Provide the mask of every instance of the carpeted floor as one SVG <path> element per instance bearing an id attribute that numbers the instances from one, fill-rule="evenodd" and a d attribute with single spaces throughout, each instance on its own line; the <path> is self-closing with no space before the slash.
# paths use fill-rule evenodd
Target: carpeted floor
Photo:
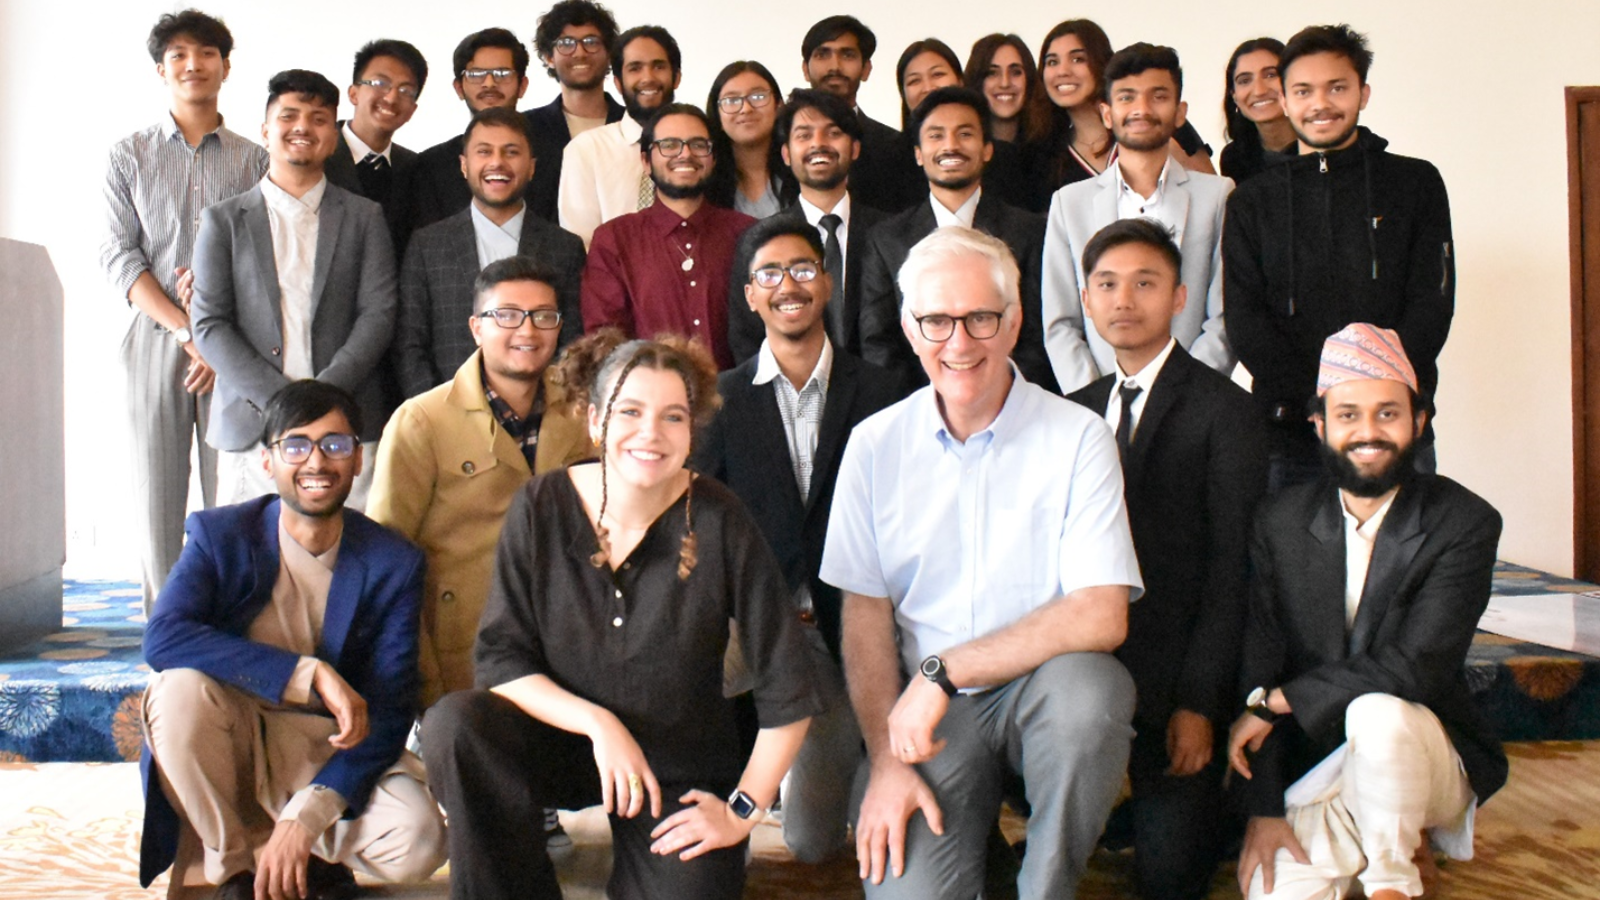
<path id="1" fill-rule="evenodd" d="M 136 869 L 140 800 L 135 764 L 44 764 L 12 763 L 0 765 L 0 900 L 47 898 L 54 900 L 150 900 L 166 895 L 165 877 L 148 891 L 137 888 Z M 1510 783 L 1480 811 L 1476 861 L 1445 865 L 1438 894 L 1439 900 L 1565 900 L 1600 897 L 1600 742 L 1553 742 L 1507 745 L 1512 762 Z M 747 897 L 765 900 L 832 900 L 862 896 L 852 861 L 816 868 L 792 862 L 782 848 L 778 828 L 767 824 L 757 830 Z M 600 900 L 609 854 L 603 815 L 594 809 L 567 819 L 577 844 L 571 856 L 560 863 L 569 900 Z M 1079 897 L 1089 900 L 1128 896 L 1128 856 L 1099 853 Z M 374 896 L 398 898 L 444 898 L 448 876 L 440 873 L 430 885 L 374 890 Z M 1212 900 L 1238 896 L 1228 873 L 1219 871 Z"/>

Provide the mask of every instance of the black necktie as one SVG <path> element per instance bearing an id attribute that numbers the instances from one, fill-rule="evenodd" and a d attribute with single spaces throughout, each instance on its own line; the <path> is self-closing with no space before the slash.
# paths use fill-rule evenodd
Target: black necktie
<path id="1" fill-rule="evenodd" d="M 843 257 L 836 230 L 843 224 L 841 216 L 831 213 L 822 216 L 819 223 L 826 233 L 824 248 L 824 268 L 830 277 L 832 286 L 826 319 L 831 339 L 836 346 L 844 346 L 844 325 L 845 315 Z"/>
<path id="2" fill-rule="evenodd" d="M 392 178 L 392 171 L 387 157 L 374 153 L 369 153 L 357 166 L 357 172 L 363 195 L 367 198 L 383 204 L 388 199 Z"/>
<path id="3" fill-rule="evenodd" d="M 1142 392 L 1142 388 L 1131 379 L 1118 388 L 1121 401 L 1121 415 L 1115 436 L 1120 458 L 1126 459 L 1130 447 L 1134 428 L 1132 407 L 1136 399 Z"/>

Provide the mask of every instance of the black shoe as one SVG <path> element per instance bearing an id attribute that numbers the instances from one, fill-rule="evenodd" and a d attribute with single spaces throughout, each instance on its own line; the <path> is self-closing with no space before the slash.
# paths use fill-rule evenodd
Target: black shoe
<path id="1" fill-rule="evenodd" d="M 342 864 L 326 862 L 313 854 L 308 860 L 307 871 L 307 900 L 350 900 L 358 895 L 359 888 L 349 867 Z"/>
<path id="2" fill-rule="evenodd" d="M 236 874 L 217 887 L 213 895 L 213 900 L 254 900 L 254 873 L 250 871 L 245 871 Z"/>

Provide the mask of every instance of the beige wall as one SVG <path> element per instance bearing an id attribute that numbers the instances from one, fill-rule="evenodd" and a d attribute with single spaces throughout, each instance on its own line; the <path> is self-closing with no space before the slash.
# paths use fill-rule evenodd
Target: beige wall
<path id="1" fill-rule="evenodd" d="M 1486 17 L 1457 2 L 1348 0 L 1338 14 L 1370 34 L 1376 54 L 1371 105 L 1363 120 L 1401 151 L 1436 163 L 1451 191 L 1459 259 L 1458 315 L 1441 363 L 1441 469 L 1489 498 L 1507 517 L 1501 557 L 1567 574 L 1571 566 L 1571 453 L 1564 85 L 1600 83 L 1600 4 L 1526 0 Z M 119 534 L 128 527 L 122 501 L 128 478 L 121 438 L 122 381 L 115 354 L 127 321 L 124 304 L 107 289 L 96 260 L 105 151 L 115 139 L 152 121 L 165 109 L 165 94 L 141 45 L 150 23 L 173 4 L 137 0 L 67 4 L 30 0 L 0 0 L 0 235 L 48 245 L 67 292 L 69 563 L 77 571 L 131 576 L 136 570 Z M 1187 64 L 1192 119 L 1219 150 L 1221 69 L 1235 43 L 1264 33 L 1284 38 L 1329 9 L 1226 0 L 1207 5 L 1173 2 L 990 5 L 954 0 L 871 1 L 831 7 L 710 0 L 674 5 L 617 0 L 610 4 L 624 26 L 651 20 L 672 29 L 684 46 L 684 99 L 702 102 L 711 77 L 724 62 L 744 56 L 766 62 L 788 90 L 798 82 L 798 44 L 807 24 L 835 9 L 850 9 L 879 31 L 881 70 L 863 91 L 862 106 L 877 118 L 893 122 L 898 105 L 891 77 L 900 47 L 931 32 L 960 49 L 993 28 L 1017 31 L 1034 44 L 1057 18 L 1086 14 L 1103 24 L 1118 46 L 1140 38 L 1175 45 Z M 449 52 L 461 35 L 497 23 L 530 39 L 538 4 L 505 4 L 511 16 L 486 15 L 481 5 L 429 2 L 293 4 L 211 0 L 204 7 L 228 20 L 238 42 L 222 108 L 234 130 L 258 136 L 265 79 L 277 69 L 309 66 L 346 85 L 351 56 L 361 42 L 381 34 L 416 42 L 436 69 L 415 119 L 399 137 L 416 150 L 438 142 L 461 124 L 464 110 L 449 86 Z M 554 83 L 535 71 L 524 106 L 548 101 Z"/>

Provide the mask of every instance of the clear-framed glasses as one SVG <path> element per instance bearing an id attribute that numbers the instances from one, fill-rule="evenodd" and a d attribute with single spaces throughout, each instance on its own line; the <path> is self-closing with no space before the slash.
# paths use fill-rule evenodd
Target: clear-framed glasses
<path id="1" fill-rule="evenodd" d="M 474 84 L 481 84 L 487 79 L 491 78 L 496 82 L 514 81 L 518 76 L 517 70 L 510 68 L 480 69 L 475 68 L 470 68 L 462 71 L 462 77 L 466 82 Z"/>
<path id="2" fill-rule="evenodd" d="M 761 288 L 768 289 L 777 288 L 782 282 L 785 272 L 797 283 L 803 284 L 815 280 L 820 273 L 819 263 L 813 261 L 799 261 L 786 266 L 771 264 L 753 270 L 750 274 L 751 281 Z"/>
<path id="3" fill-rule="evenodd" d="M 555 40 L 553 44 L 556 51 L 562 55 L 572 55 L 581 44 L 586 53 L 592 53 L 604 51 L 606 47 L 604 40 L 599 35 L 589 35 L 580 39 L 568 36 L 560 37 Z"/>
<path id="4" fill-rule="evenodd" d="M 962 316 L 953 316 L 946 314 L 932 314 L 914 317 L 920 331 L 925 339 L 935 342 L 944 342 L 952 337 L 957 323 L 961 323 L 970 338 L 982 340 L 994 337 L 998 332 L 1003 315 L 1003 311 L 978 310 Z"/>
<path id="5" fill-rule="evenodd" d="M 507 329 L 518 329 L 526 319 L 531 319 L 538 330 L 553 330 L 559 328 L 562 320 L 562 314 L 559 310 L 543 309 L 526 310 L 515 308 L 495 308 L 483 310 L 479 318 L 492 319 L 499 327 Z"/>
<path id="6" fill-rule="evenodd" d="M 676 138 L 666 138 L 653 141 L 652 146 L 660 152 L 663 157 L 670 158 L 675 158 L 681 155 L 686 146 L 694 157 L 706 157 L 712 154 L 712 142 L 707 138 L 697 138 L 687 140 Z"/>
<path id="7" fill-rule="evenodd" d="M 314 448 L 320 448 L 325 458 L 332 460 L 350 459 L 361 442 L 355 435 L 340 433 L 329 433 L 314 441 L 308 437 L 300 435 L 294 435 L 282 438 L 272 443 L 281 461 L 287 464 L 299 464 L 309 459 Z"/>
<path id="8" fill-rule="evenodd" d="M 746 103 L 753 109 L 763 108 L 771 103 L 773 96 L 770 92 L 762 91 L 757 91 L 744 95 L 731 95 L 719 98 L 716 103 L 724 113 L 734 114 L 740 111 Z"/>
<path id="9" fill-rule="evenodd" d="M 398 93 L 400 97 L 413 103 L 417 102 L 419 95 L 419 91 L 414 85 L 403 85 L 396 87 L 389 79 L 378 78 L 374 79 L 358 79 L 355 84 L 371 87 L 378 91 L 380 95 L 387 95 L 392 90 Z"/>

